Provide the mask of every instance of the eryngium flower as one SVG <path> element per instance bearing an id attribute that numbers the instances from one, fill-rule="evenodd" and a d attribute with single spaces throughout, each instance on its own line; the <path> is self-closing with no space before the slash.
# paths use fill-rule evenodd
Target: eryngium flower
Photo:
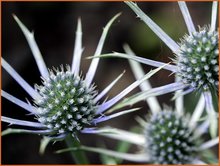
<path id="1" fill-rule="evenodd" d="M 207 27 L 203 27 L 197 32 L 192 33 L 192 35 L 186 35 L 180 44 L 180 51 L 175 62 L 178 67 L 177 75 L 181 78 L 182 82 L 189 85 L 193 88 L 198 90 L 200 89 L 205 91 L 209 89 L 214 89 L 216 92 L 219 82 L 218 78 L 219 74 L 218 72 L 219 70 L 219 66 L 218 56 L 219 52 L 218 47 L 218 34 L 216 31 L 212 31 Z"/>
<path id="2" fill-rule="evenodd" d="M 211 148 L 219 143 L 219 137 L 213 138 L 205 142 L 203 136 L 206 136 L 210 122 L 201 118 L 203 112 L 205 107 L 204 96 L 201 94 L 199 101 L 191 115 L 185 112 L 192 112 L 183 109 L 184 102 L 181 96 L 175 99 L 175 109 L 165 106 L 162 109 L 156 97 L 150 97 L 145 99 L 150 109 L 150 115 L 148 115 L 146 120 L 139 118 L 137 120 L 143 128 L 143 134 L 139 134 L 118 129 L 112 128 L 105 128 L 110 134 L 101 133 L 100 135 L 106 136 L 106 137 L 128 142 L 140 146 L 141 150 L 140 152 L 135 154 L 129 153 L 123 153 L 110 150 L 82 146 L 81 149 L 108 155 L 130 161 L 143 163 L 154 164 L 216 164 L 218 161 L 216 156 L 212 156 L 208 148 Z M 144 75 L 144 71 L 139 63 L 130 60 L 130 64 L 133 72 L 137 80 Z M 139 86 L 143 92 L 152 88 L 148 80 L 146 80 Z M 136 55 L 127 47 L 125 47 L 125 52 L 131 55 Z"/>
<path id="3" fill-rule="evenodd" d="M 136 154 L 132 157 L 132 154 L 124 154 L 126 160 L 138 162 L 143 162 L 151 164 L 206 164 L 206 162 L 214 164 L 218 161 L 214 160 L 209 160 L 208 158 L 204 157 L 208 149 L 218 144 L 220 138 L 216 137 L 206 142 L 202 140 L 201 136 L 207 132 L 207 123 L 205 122 L 201 124 L 192 122 L 192 117 L 190 118 L 185 114 L 180 114 L 175 110 L 170 109 L 172 108 L 166 108 L 157 112 L 156 112 L 149 116 L 145 123 L 142 119 L 142 125 L 144 130 L 143 134 L 139 134 L 131 133 L 120 130 L 115 129 L 115 134 L 113 128 L 112 130 L 114 134 L 107 136 L 113 138 L 121 140 L 126 137 L 128 137 L 124 140 L 132 143 L 136 144 L 142 147 L 142 153 Z M 120 155 L 115 152 L 113 156 L 123 156 L 122 154 Z M 137 140 L 139 137 L 139 141 Z"/>
<path id="4" fill-rule="evenodd" d="M 181 38 L 179 43 L 177 43 L 172 39 L 148 16 L 138 7 L 136 3 L 131 2 L 127 1 L 126 3 L 147 26 L 169 47 L 175 55 L 175 59 L 173 59 L 173 64 L 168 65 L 163 68 L 176 74 L 177 78 L 178 77 L 176 82 L 161 87 L 155 88 L 146 93 L 145 97 L 149 95 L 152 91 L 155 95 L 161 95 L 179 90 L 183 90 L 177 95 L 185 95 L 192 92 L 200 92 L 204 95 L 206 103 L 206 108 L 211 124 L 210 131 L 212 135 L 216 135 L 217 131 L 217 122 L 215 109 L 213 105 L 213 101 L 212 96 L 217 96 L 218 92 L 219 78 L 219 61 L 218 57 L 219 53 L 218 42 L 218 34 L 216 26 L 217 14 L 217 1 L 214 1 L 212 6 L 211 21 L 210 25 L 206 25 L 196 30 L 193 22 L 185 2 L 178 2 L 181 11 L 185 21 L 189 34 L 187 34 Z M 164 63 L 128 54 L 118 53 L 104 55 L 101 57 L 109 56 L 114 57 L 118 57 L 131 59 L 139 62 L 145 64 L 157 67 L 164 65 Z"/>
<path id="5" fill-rule="evenodd" d="M 27 103 L 22 101 L 2 90 L 1 95 L 5 98 L 23 108 L 35 116 L 38 122 L 33 122 L 15 119 L 3 116 L 1 117 L 1 121 L 11 124 L 30 127 L 39 129 L 37 130 L 19 130 L 19 132 L 32 133 L 40 134 L 59 139 L 64 138 L 68 133 L 75 137 L 77 132 L 88 133 L 95 133 L 97 132 L 96 128 L 92 127 L 99 123 L 110 119 L 136 110 L 137 109 L 132 109 L 106 116 L 104 114 L 105 112 L 149 76 L 146 76 L 140 80 L 136 81 L 113 98 L 100 104 L 100 99 L 108 93 L 108 92 L 124 73 L 120 75 L 99 94 L 92 82 L 98 65 L 99 59 L 93 59 L 85 78 L 79 74 L 81 55 L 83 51 L 82 44 L 82 39 L 81 22 L 79 18 L 76 34 L 75 45 L 72 66 L 67 65 L 65 66 L 61 65 L 59 68 L 47 69 L 33 35 L 21 22 L 15 15 L 14 17 L 24 34 L 27 40 L 35 59 L 41 74 L 42 81 L 42 85 L 35 85 L 35 89 L 28 84 L 2 57 L 2 66 L 17 82 L 33 99 L 33 105 L 31 101 Z M 112 23 L 120 15 L 117 15 L 111 19 L 104 29 L 102 34 L 94 56 L 100 54 L 108 31 Z M 16 132 L 16 130 L 10 130 L 10 132 Z"/>
<path id="6" fill-rule="evenodd" d="M 187 164 L 192 162 L 194 157 L 197 152 L 198 154 L 197 140 L 194 135 L 195 130 L 190 130 L 189 126 L 187 125 L 188 121 L 183 117 L 179 116 L 175 111 L 169 110 L 164 110 L 156 114 L 152 115 L 145 130 L 145 136 L 147 144 L 145 151 L 152 157 L 150 162 L 158 164 Z"/>
<path id="7" fill-rule="evenodd" d="M 100 135 L 119 140 L 131 143 L 137 145 L 141 148 L 140 152 L 134 154 L 132 153 L 126 153 L 113 151 L 100 148 L 95 148 L 83 146 L 79 149 L 100 153 L 130 161 L 141 163 L 152 164 L 216 164 L 218 161 L 216 157 L 211 155 L 209 149 L 215 146 L 219 143 L 219 137 L 216 137 L 205 142 L 202 136 L 206 134 L 208 130 L 208 125 L 207 121 L 200 123 L 198 122 L 199 116 L 198 115 L 201 110 L 200 104 L 198 104 L 195 109 L 197 113 L 190 116 L 181 111 L 181 115 L 177 110 L 173 110 L 170 108 L 166 108 L 153 113 L 147 118 L 148 120 L 139 119 L 140 123 L 143 128 L 143 134 L 139 134 L 132 132 L 125 131 L 120 129 L 111 128 L 105 129 L 111 134 L 106 134 L 102 133 Z M 66 151 L 68 150 L 62 150 L 59 152 Z"/>
<path id="8" fill-rule="evenodd" d="M 171 49 L 176 56 L 174 62 L 177 66 L 171 66 L 170 70 L 176 73 L 181 78 L 180 82 L 185 84 L 185 88 L 189 91 L 196 90 L 207 91 L 214 88 L 217 92 L 217 87 L 219 83 L 218 78 L 218 63 L 219 65 L 218 56 L 219 52 L 218 45 L 218 33 L 216 28 L 217 8 L 217 2 L 213 2 L 212 14 L 211 25 L 206 25 L 198 30 L 196 30 L 193 23 L 187 7 L 185 2 L 178 2 L 180 8 L 188 29 L 189 33 L 179 40 L 182 41 L 178 44 L 174 41 L 153 22 L 148 16 L 144 14 L 141 10 L 135 3 L 131 2 L 126 2 L 127 5 L 139 16 L 165 44 Z M 155 66 L 154 62 L 151 66 Z"/>

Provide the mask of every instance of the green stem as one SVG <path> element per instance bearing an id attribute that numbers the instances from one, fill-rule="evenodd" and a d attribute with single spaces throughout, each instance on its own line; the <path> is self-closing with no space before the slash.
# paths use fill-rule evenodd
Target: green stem
<path id="1" fill-rule="evenodd" d="M 70 153 L 76 164 L 89 164 L 88 160 L 85 154 L 82 150 L 79 150 L 75 151 L 70 151 Z M 71 148 L 75 147 L 79 147 L 81 146 L 80 142 L 79 142 L 69 134 L 66 138 L 65 140 L 67 145 L 67 147 Z"/>

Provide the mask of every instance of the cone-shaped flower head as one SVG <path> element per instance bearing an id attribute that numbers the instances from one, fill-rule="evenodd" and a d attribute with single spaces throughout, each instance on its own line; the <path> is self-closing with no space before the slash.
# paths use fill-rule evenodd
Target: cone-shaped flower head
<path id="1" fill-rule="evenodd" d="M 151 163 L 160 164 L 187 164 L 191 163 L 196 152 L 197 148 L 197 142 L 194 137 L 194 131 L 192 131 L 188 125 L 188 120 L 183 117 L 179 116 L 176 112 L 169 110 L 165 110 L 151 116 L 151 117 L 146 128 L 146 151 L 151 157 Z"/>
<path id="2" fill-rule="evenodd" d="M 50 75 L 48 79 L 43 80 L 43 85 L 39 86 L 36 86 L 38 91 L 41 96 L 41 98 L 35 101 L 39 117 L 38 120 L 49 128 L 57 133 L 61 134 L 67 132 L 75 132 L 83 129 L 86 125 L 91 124 L 97 110 L 97 105 L 94 100 L 96 93 L 93 87 L 88 87 L 83 79 L 78 76 L 74 76 L 74 75 L 71 71 L 68 65 L 65 70 L 62 66 L 60 70 L 56 68 L 54 71 L 50 71 Z"/>
<path id="3" fill-rule="evenodd" d="M 209 149 L 215 146 L 219 143 L 219 137 L 214 138 L 206 141 L 203 140 L 203 134 L 207 133 L 209 123 L 207 120 L 201 123 L 197 121 L 201 115 L 201 102 L 200 102 L 196 107 L 195 111 L 192 115 L 181 113 L 168 107 L 164 109 L 157 112 L 152 112 L 152 114 L 148 115 L 146 120 L 139 118 L 138 119 L 143 130 L 143 133 L 141 134 L 136 133 L 114 128 L 104 128 L 100 129 L 110 133 L 108 134 L 100 133 L 100 135 L 104 136 L 118 140 L 128 142 L 135 145 L 137 145 L 142 149 L 137 153 L 132 153 L 120 152 L 112 150 L 102 148 L 82 146 L 78 148 L 80 149 L 112 156 L 118 158 L 139 163 L 150 164 L 163 164 L 168 165 L 175 164 L 173 165 L 192 164 L 208 164 L 206 163 L 214 164 L 218 161 L 215 156 Z M 57 151 L 59 153 L 66 152 L 74 149 L 68 148 Z"/>
<path id="4" fill-rule="evenodd" d="M 219 63 L 218 56 L 219 52 L 218 45 L 218 34 L 216 31 L 212 31 L 208 28 L 207 27 L 203 28 L 200 28 L 199 32 L 193 32 L 192 35 L 186 35 L 180 44 L 180 49 L 177 58 L 177 65 L 179 70 L 177 74 L 179 75 L 183 83 L 191 85 L 191 87 L 199 89 L 202 88 L 202 90 L 212 89 L 217 87 L 219 83 L 218 77 L 219 75 L 218 70 L 219 72 Z"/>
<path id="5" fill-rule="evenodd" d="M 95 126 L 99 123 L 136 110 L 138 109 L 131 109 L 109 115 L 105 115 L 105 112 L 145 80 L 151 77 L 151 76 L 162 68 L 159 68 L 145 75 L 143 78 L 136 81 L 112 98 L 103 102 L 101 100 L 122 76 L 124 72 L 121 74 L 107 86 L 104 90 L 99 93 L 92 82 L 98 66 L 99 58 L 93 58 L 88 71 L 85 76 L 85 78 L 79 74 L 81 57 L 83 51 L 82 44 L 82 38 L 81 23 L 80 18 L 78 21 L 72 65 L 60 66 L 60 68 L 47 69 L 42 56 L 34 38 L 34 36 L 23 24 L 15 15 L 14 17 L 25 36 L 33 54 L 41 74 L 42 81 L 42 85 L 35 85 L 35 89 L 26 82 L 2 57 L 2 66 L 17 82 L 33 99 L 34 103 L 22 101 L 2 90 L 1 95 L 5 98 L 23 108 L 35 116 L 38 122 L 25 121 L 2 116 L 2 121 L 11 124 L 36 128 L 39 130 L 27 130 L 19 129 L 19 131 L 15 129 L 2 133 L 11 133 L 15 132 L 33 133 L 45 135 L 57 140 L 64 138 L 69 134 L 75 137 L 77 132 L 88 133 L 95 133 L 99 132 Z M 94 56 L 100 55 L 105 41 L 106 36 L 110 27 L 119 14 L 110 20 L 104 28 L 96 50 Z"/>
<path id="6" fill-rule="evenodd" d="M 166 33 L 147 15 L 140 9 L 136 3 L 129 1 L 125 2 L 148 27 L 168 46 L 175 56 L 173 59 L 173 64 L 169 64 L 163 68 L 175 74 L 176 79 L 174 83 L 171 83 L 163 86 L 148 90 L 145 94 L 136 95 L 135 100 L 133 97 L 132 101 L 142 100 L 148 97 L 161 95 L 172 92 L 177 92 L 174 98 L 188 94 L 192 92 L 197 92 L 203 94 L 205 98 L 207 114 L 210 121 L 210 133 L 213 137 L 217 135 L 217 129 L 218 125 L 217 118 L 215 110 L 219 108 L 215 108 L 213 102 L 213 95 L 217 101 L 218 88 L 219 82 L 219 50 L 218 43 L 219 45 L 219 36 L 216 25 L 217 19 L 218 2 L 213 0 L 211 14 L 211 19 L 210 24 L 205 25 L 201 28 L 196 29 L 193 22 L 190 14 L 186 4 L 184 1 L 179 1 L 178 4 L 182 14 L 188 30 L 188 33 L 177 42 L 175 41 Z M 130 59 L 145 64 L 156 67 L 159 67 L 165 63 L 141 57 L 130 54 L 121 53 L 113 52 L 115 53 L 105 54 L 98 57 L 117 57 Z"/>
<path id="7" fill-rule="evenodd" d="M 218 58 L 219 50 L 218 45 L 219 41 L 218 39 L 219 37 L 216 26 L 217 12 L 217 2 L 213 2 L 212 9 L 211 17 L 211 21 L 210 25 L 206 25 L 201 28 L 196 29 L 193 22 L 185 2 L 182 1 L 178 3 L 186 24 L 189 34 L 187 34 L 182 38 L 180 38 L 180 42 L 177 43 L 171 38 L 149 17 L 133 2 L 126 2 L 127 5 L 142 19 L 145 24 L 149 26 L 154 33 L 167 45 L 176 56 L 175 62 L 173 63 L 177 65 L 171 65 L 166 68 L 179 76 L 179 82 L 186 86 L 178 89 L 187 89 L 186 94 L 195 90 L 201 90 L 201 92 L 206 92 L 213 88 L 216 93 L 219 82 L 218 78 L 219 74 L 219 62 Z M 154 66 L 160 66 L 162 63 L 145 59 L 140 59 L 133 57 L 130 58 L 146 64 Z"/>

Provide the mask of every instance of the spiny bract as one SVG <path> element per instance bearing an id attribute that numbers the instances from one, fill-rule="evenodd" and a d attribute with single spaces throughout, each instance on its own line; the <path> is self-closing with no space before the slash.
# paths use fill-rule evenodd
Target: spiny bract
<path id="1" fill-rule="evenodd" d="M 55 69 L 50 71 L 50 77 L 46 79 L 43 79 L 43 85 L 39 86 L 35 86 L 39 92 L 41 96 L 41 98 L 35 101 L 36 106 L 39 114 L 38 121 L 46 125 L 49 129 L 53 129 L 54 134 L 59 134 L 67 132 L 72 132 L 74 135 L 74 132 L 81 130 L 87 125 L 91 123 L 94 117 L 96 109 L 97 109 L 96 104 L 94 101 L 94 97 L 96 96 L 96 92 L 93 87 L 87 87 L 84 80 L 78 76 L 74 75 L 71 71 L 68 65 L 65 72 L 64 69 L 61 65 L 61 70 Z"/>
<path id="2" fill-rule="evenodd" d="M 146 140 L 147 144 L 146 149 L 147 153 L 150 154 L 150 158 L 154 164 L 189 164 L 193 160 L 193 156 L 197 150 L 196 142 L 194 138 L 193 131 L 190 131 L 189 127 L 188 127 L 186 119 L 179 115 L 175 112 L 170 111 L 162 111 L 156 114 L 152 115 L 149 124 L 146 128 Z"/>
<path id="3" fill-rule="evenodd" d="M 206 27 L 204 28 L 200 28 L 200 30 L 201 31 L 192 33 L 192 35 L 188 36 L 188 35 L 183 39 L 181 44 L 180 45 L 180 52 L 178 55 L 177 64 L 179 68 L 178 74 L 182 79 L 183 83 L 189 84 L 194 88 L 198 89 L 203 88 L 203 90 L 207 90 L 209 88 L 215 88 L 217 87 L 219 83 L 218 79 L 219 63 L 218 56 L 219 52 L 218 45 L 218 33 L 215 31 L 211 31 Z"/>

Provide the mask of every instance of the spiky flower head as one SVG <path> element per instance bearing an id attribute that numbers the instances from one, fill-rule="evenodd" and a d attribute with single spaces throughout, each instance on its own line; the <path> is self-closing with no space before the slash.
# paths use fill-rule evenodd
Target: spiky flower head
<path id="1" fill-rule="evenodd" d="M 66 72 L 63 66 L 59 69 L 55 69 L 50 71 L 50 75 L 47 79 L 43 79 L 43 85 L 39 86 L 36 85 L 36 88 L 41 96 L 41 98 L 35 101 L 36 107 L 39 114 L 37 115 L 39 116 L 38 121 L 42 123 L 54 131 L 54 134 L 60 134 L 68 132 L 74 132 L 82 130 L 85 126 L 91 124 L 94 117 L 97 109 L 97 105 L 94 101 L 94 99 L 96 92 L 93 87 L 88 87 L 83 79 L 73 74 L 70 69 L 70 66 L 66 66 Z"/>
<path id="2" fill-rule="evenodd" d="M 146 128 L 146 144 L 147 142 L 146 150 L 149 155 L 150 153 L 151 162 L 157 164 L 188 164 L 192 162 L 194 155 L 197 150 L 197 141 L 195 140 L 194 133 L 189 127 L 187 122 L 188 122 L 186 118 L 184 118 L 175 112 L 170 110 L 166 110 L 156 113 L 158 114 L 153 114 Z"/>
<path id="3" fill-rule="evenodd" d="M 218 56 L 219 52 L 218 45 L 218 33 L 215 31 L 211 31 L 209 28 L 205 27 L 200 29 L 198 32 L 193 32 L 192 35 L 186 35 L 180 44 L 180 50 L 177 59 L 178 73 L 177 73 L 180 77 L 182 79 L 183 83 L 191 85 L 191 87 L 199 89 L 202 88 L 203 90 L 207 90 L 209 88 L 215 88 L 217 87 L 219 83 L 218 79 L 219 63 Z"/>
<path id="4" fill-rule="evenodd" d="M 202 28 L 196 29 L 193 21 L 187 6 L 184 1 L 178 1 L 179 6 L 188 30 L 188 35 L 182 38 L 181 44 L 176 42 L 166 33 L 147 15 L 139 8 L 137 4 L 133 2 L 128 1 L 124 3 L 126 3 L 147 26 L 167 45 L 176 56 L 176 60 L 174 60 L 175 65 L 171 64 L 163 68 L 176 74 L 176 79 L 174 83 L 168 84 L 146 92 L 145 96 L 149 96 L 150 94 L 155 93 L 151 96 L 156 96 L 161 95 L 179 90 L 177 94 L 174 98 L 185 95 L 192 92 L 200 92 L 204 95 L 206 108 L 208 116 L 207 117 L 210 122 L 210 133 L 214 138 L 217 134 L 218 122 L 215 110 L 219 110 L 215 106 L 214 102 L 217 97 L 219 81 L 218 76 L 219 78 L 218 70 L 219 72 L 219 62 L 218 58 L 219 50 L 218 45 L 219 41 L 219 37 L 217 25 L 218 11 L 218 1 L 213 1 L 212 5 L 211 14 L 211 18 L 210 23 L 208 23 Z M 156 67 L 163 65 L 164 63 L 136 56 L 132 56 L 128 54 L 122 54 L 118 53 L 113 55 L 117 57 L 128 58 L 136 61 L 142 63 Z M 144 96 L 142 93 L 139 97 Z M 136 96 L 137 99 L 139 96 Z"/>
<path id="5" fill-rule="evenodd" d="M 130 109 L 108 115 L 105 114 L 109 108 L 110 108 L 145 80 L 149 78 L 154 74 L 162 68 L 160 68 L 150 72 L 140 79 L 134 82 L 114 97 L 101 103 L 101 101 L 104 97 L 124 74 L 124 71 L 104 89 L 99 94 L 95 89 L 93 81 L 98 65 L 100 58 L 93 58 L 91 64 L 85 76 L 85 78 L 80 75 L 80 63 L 83 50 L 82 45 L 82 31 L 80 18 L 78 21 L 72 65 L 64 67 L 61 64 L 60 68 L 53 68 L 52 70 L 48 70 L 33 35 L 18 18 L 14 15 L 15 19 L 25 36 L 27 40 L 36 61 L 39 70 L 41 74 L 42 81 L 42 85 L 35 85 L 35 89 L 30 85 L 2 58 L 2 66 L 33 99 L 33 104 L 30 102 L 27 103 L 11 95 L 3 90 L 2 91 L 1 95 L 5 98 L 23 108 L 33 115 L 39 121 L 28 121 L 11 118 L 3 116 L 1 118 L 2 121 L 8 123 L 21 126 L 25 126 L 33 128 L 37 128 L 37 130 L 33 129 L 29 130 L 23 129 L 10 129 L 3 134 L 16 133 L 32 133 L 44 135 L 51 138 L 51 140 L 61 140 L 70 134 L 77 139 L 78 132 L 83 133 L 96 133 L 101 131 L 95 126 L 99 123 L 137 110 L 138 109 Z M 113 22 L 121 14 L 118 14 L 110 20 L 104 28 L 95 52 L 93 56 L 100 55 L 109 29 Z"/>

